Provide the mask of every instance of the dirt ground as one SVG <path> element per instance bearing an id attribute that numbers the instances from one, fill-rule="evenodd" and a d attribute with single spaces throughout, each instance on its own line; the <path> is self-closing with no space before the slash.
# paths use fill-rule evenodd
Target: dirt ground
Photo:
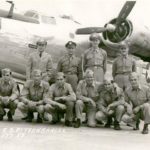
<path id="1" fill-rule="evenodd" d="M 107 129 L 102 126 L 99 126 L 95 128 L 89 128 L 84 125 L 80 128 L 76 129 L 72 127 L 64 127 L 63 123 L 56 125 L 51 125 L 47 123 L 38 124 L 34 122 L 32 123 L 26 123 L 25 121 L 21 121 L 19 116 L 17 116 L 14 122 L 9 122 L 5 119 L 4 121 L 0 122 L 0 150 L 150 150 L 150 134 L 146 135 L 142 135 L 141 132 L 143 124 L 141 122 L 140 131 L 133 131 L 131 127 L 128 127 L 122 124 L 122 131 L 116 131 L 112 128 L 113 129 Z"/>

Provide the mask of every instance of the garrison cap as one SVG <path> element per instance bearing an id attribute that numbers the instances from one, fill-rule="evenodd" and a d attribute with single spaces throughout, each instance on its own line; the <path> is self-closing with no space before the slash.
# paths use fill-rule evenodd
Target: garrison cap
<path id="1" fill-rule="evenodd" d="M 65 76 L 63 72 L 59 72 L 56 74 L 56 78 L 61 77 L 65 78 Z"/>
<path id="2" fill-rule="evenodd" d="M 76 43 L 72 41 L 68 41 L 65 45 L 66 48 L 75 48 L 76 47 Z"/>
<path id="3" fill-rule="evenodd" d="M 2 69 L 2 75 L 6 74 L 7 73 L 11 74 L 11 70 L 9 68 L 6 68 Z"/>
<path id="4" fill-rule="evenodd" d="M 123 41 L 123 43 L 122 41 L 119 45 L 119 48 L 125 48 L 129 46 L 128 43 Z"/>
<path id="5" fill-rule="evenodd" d="M 93 70 L 87 69 L 84 74 L 84 77 L 90 76 L 94 76 L 94 72 L 92 71 Z"/>
<path id="6" fill-rule="evenodd" d="M 47 45 L 47 41 L 43 39 L 39 39 L 36 44 L 39 45 Z"/>
<path id="7" fill-rule="evenodd" d="M 99 34 L 97 33 L 92 33 L 89 38 L 90 41 L 100 40 L 101 42 L 101 38 Z"/>
<path id="8" fill-rule="evenodd" d="M 112 83 L 112 80 L 110 79 L 104 79 L 103 83 L 105 84 L 110 83 Z"/>

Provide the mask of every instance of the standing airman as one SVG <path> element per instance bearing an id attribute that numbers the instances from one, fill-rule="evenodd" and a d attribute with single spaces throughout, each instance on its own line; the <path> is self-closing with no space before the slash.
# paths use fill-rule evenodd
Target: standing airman
<path id="1" fill-rule="evenodd" d="M 28 80 L 32 78 L 32 76 L 31 76 L 33 71 L 36 69 L 38 69 L 42 71 L 42 75 L 44 75 L 48 72 L 46 71 L 51 71 L 52 67 L 53 69 L 52 64 L 53 66 L 51 55 L 45 52 L 46 46 L 47 46 L 47 42 L 45 40 L 41 40 L 41 39 L 37 41 L 37 52 L 35 52 L 31 54 L 30 55 L 28 61 L 27 60 L 26 75 Z"/>
<path id="2" fill-rule="evenodd" d="M 106 51 L 100 48 L 99 47 L 100 41 L 101 43 L 101 37 L 96 33 L 92 33 L 94 34 L 91 34 L 89 39 L 91 43 L 91 48 L 90 48 L 84 52 L 82 59 L 82 66 L 83 72 L 85 72 L 87 68 L 88 69 L 92 70 L 94 73 L 94 79 L 97 81 L 102 83 L 104 79 L 104 76 L 106 72 L 107 68 L 107 55 Z"/>
<path id="3" fill-rule="evenodd" d="M 72 41 L 68 41 L 65 46 L 66 48 L 67 54 L 61 58 L 59 62 L 58 61 L 57 71 L 59 72 L 63 72 L 65 74 L 66 78 L 66 82 L 70 83 L 74 91 L 76 91 L 76 89 L 78 82 L 81 77 L 80 61 L 80 59 L 74 55 L 74 52 L 76 48 L 76 43 Z"/>
<path id="4" fill-rule="evenodd" d="M 119 86 L 120 87 L 124 90 L 129 86 L 130 86 L 129 78 L 128 77 L 131 72 L 136 72 L 136 63 L 134 59 L 132 59 L 134 58 L 128 55 L 129 50 L 129 46 L 128 44 L 123 42 L 123 43 L 120 44 L 120 49 L 121 55 L 116 58 L 113 63 L 112 70 L 112 75 L 114 79 L 114 80 Z"/>

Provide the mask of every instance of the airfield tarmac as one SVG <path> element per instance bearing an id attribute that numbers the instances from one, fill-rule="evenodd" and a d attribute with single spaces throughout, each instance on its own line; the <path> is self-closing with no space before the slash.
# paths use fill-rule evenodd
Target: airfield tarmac
<path id="1" fill-rule="evenodd" d="M 119 131 L 116 131 L 112 129 L 106 129 L 101 126 L 94 128 L 89 128 L 85 126 L 81 127 L 82 128 L 75 129 L 72 127 L 66 127 L 61 124 L 55 125 L 51 125 L 48 123 L 38 124 L 34 122 L 33 123 L 29 123 L 19 120 L 20 116 L 16 116 L 14 122 L 9 122 L 5 119 L 4 121 L 0 122 L 0 150 L 85 150 L 83 149 L 90 150 L 150 150 L 150 134 L 146 135 L 142 135 L 141 132 L 143 124 L 141 122 L 140 131 L 133 131 L 131 127 L 129 127 L 122 125 L 123 130 Z"/>

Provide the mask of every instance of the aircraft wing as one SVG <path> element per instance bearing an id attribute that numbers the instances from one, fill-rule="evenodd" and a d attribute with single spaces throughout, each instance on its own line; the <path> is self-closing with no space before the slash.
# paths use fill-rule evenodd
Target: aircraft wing
<path id="1" fill-rule="evenodd" d="M 32 23 L 39 24 L 39 21 L 33 18 L 24 16 L 24 15 L 19 14 L 15 13 L 14 12 L 11 18 L 12 19 L 21 21 L 28 22 Z M 0 17 L 5 18 L 10 18 L 8 16 L 9 12 L 5 10 L 0 9 Z"/>

